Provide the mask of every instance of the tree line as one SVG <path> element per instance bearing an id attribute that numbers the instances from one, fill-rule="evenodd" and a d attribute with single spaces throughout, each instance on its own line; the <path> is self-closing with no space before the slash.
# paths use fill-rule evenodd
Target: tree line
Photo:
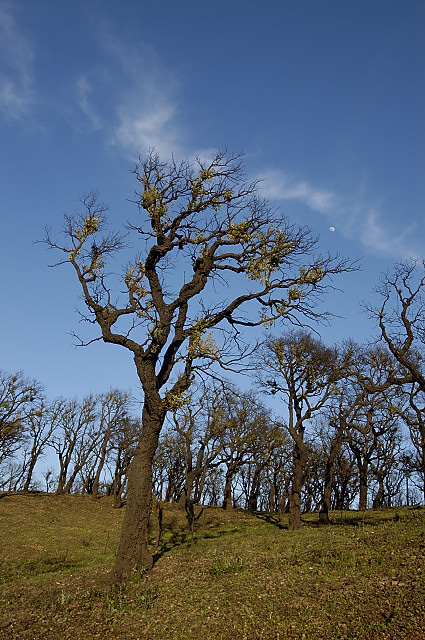
<path id="1" fill-rule="evenodd" d="M 291 529 L 299 528 L 303 511 L 318 511 L 321 523 L 329 523 L 329 510 L 377 508 L 425 499 L 424 439 L 414 402 L 417 391 L 413 383 L 403 382 L 403 370 L 388 348 L 378 345 L 364 347 L 349 341 L 337 347 L 328 347 L 314 334 L 298 328 L 278 337 L 270 337 L 258 348 L 251 362 L 256 372 L 257 392 L 241 390 L 225 380 L 211 384 L 200 384 L 171 411 L 157 449 L 153 465 L 153 490 L 157 500 L 178 503 L 184 508 L 199 504 L 277 513 L 289 512 Z M 74 492 L 91 495 L 95 499 L 100 495 L 113 495 L 115 507 L 121 507 L 126 498 L 127 474 L 140 436 L 141 424 L 134 414 L 135 402 L 127 392 L 115 390 L 81 399 L 47 401 L 40 384 L 20 374 L 0 373 L 1 438 L 0 455 L 0 487 L 4 490 L 42 489 L 60 494 Z M 34 470 L 48 449 L 56 458 L 56 468 L 48 467 L 34 480 Z M 273 410 L 261 400 L 265 393 L 276 397 Z"/>

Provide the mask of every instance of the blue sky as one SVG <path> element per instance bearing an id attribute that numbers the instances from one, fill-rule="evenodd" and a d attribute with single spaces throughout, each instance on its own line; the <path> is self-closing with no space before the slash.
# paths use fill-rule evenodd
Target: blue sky
<path id="1" fill-rule="evenodd" d="M 43 383 L 50 397 L 105 391 L 111 386 L 136 389 L 137 381 L 130 355 L 119 348 L 98 343 L 86 349 L 74 347 L 70 332 L 81 329 L 76 312 L 78 291 L 71 268 L 48 269 L 55 257 L 34 241 L 43 237 L 45 225 L 60 229 L 64 212 L 75 212 L 80 194 L 98 188 L 116 225 L 130 216 L 134 181 L 131 172 L 138 154 L 153 146 L 162 154 L 189 157 L 220 147 L 244 151 L 248 176 L 263 178 L 262 191 L 296 223 L 309 225 L 319 237 L 322 249 L 361 259 L 362 270 L 334 281 L 344 291 L 328 296 L 324 305 L 343 317 L 321 332 L 328 343 L 350 337 L 360 341 L 372 338 L 375 328 L 360 311 L 359 301 L 371 299 L 380 274 L 397 260 L 424 255 L 425 151 L 425 3 L 421 0 L 317 0 L 289 1 L 217 0 L 211 3 L 188 0 L 156 2 L 140 0 L 0 0 L 0 134 L 1 138 L 0 209 L 1 214 L 0 255 L 1 301 L 0 328 L 0 367 L 9 371 L 23 370 Z"/>

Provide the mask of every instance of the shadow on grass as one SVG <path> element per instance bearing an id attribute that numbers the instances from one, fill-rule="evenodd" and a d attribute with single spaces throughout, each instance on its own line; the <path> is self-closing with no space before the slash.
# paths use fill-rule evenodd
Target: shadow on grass
<path id="1" fill-rule="evenodd" d="M 233 535 L 239 532 L 239 528 L 234 528 L 230 529 L 210 530 L 206 531 L 198 530 L 192 534 L 189 530 L 183 531 L 177 531 L 173 532 L 170 539 L 161 542 L 159 548 L 153 553 L 154 565 L 162 556 L 179 547 L 196 545 L 201 540 L 211 540 Z"/>
<path id="2" fill-rule="evenodd" d="M 278 517 L 265 513 L 256 513 L 256 517 L 261 520 L 278 528 L 279 529 L 288 529 L 288 526 L 282 524 Z"/>

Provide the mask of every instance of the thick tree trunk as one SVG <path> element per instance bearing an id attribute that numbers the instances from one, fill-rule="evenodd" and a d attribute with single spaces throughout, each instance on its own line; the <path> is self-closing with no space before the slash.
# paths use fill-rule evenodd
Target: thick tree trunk
<path id="1" fill-rule="evenodd" d="M 383 498 L 384 494 L 384 482 L 382 477 L 378 477 L 378 490 L 373 500 L 373 509 L 378 509 L 382 507 Z"/>
<path id="2" fill-rule="evenodd" d="M 301 494 L 303 483 L 303 474 L 306 461 L 307 458 L 305 444 L 303 440 L 304 429 L 300 428 L 295 441 L 293 454 L 294 462 L 294 468 L 291 491 L 289 501 L 289 530 L 295 530 L 301 528 Z"/>
<path id="3" fill-rule="evenodd" d="M 290 496 L 289 515 L 289 530 L 295 530 L 301 528 L 301 495 L 303 480 L 303 466 L 304 468 L 302 450 L 304 448 L 303 443 L 300 442 L 295 444 L 294 451 L 294 469 Z"/>
<path id="4" fill-rule="evenodd" d="M 149 412 L 145 405 L 143 412 L 143 423 L 141 437 L 129 469 L 126 507 L 115 565 L 112 571 L 113 580 L 119 582 L 126 578 L 134 571 L 146 572 L 153 567 L 153 557 L 148 546 L 149 523 L 152 507 L 152 498 L 153 480 L 152 467 L 154 455 L 157 448 L 160 431 L 165 417 L 165 411 Z"/>

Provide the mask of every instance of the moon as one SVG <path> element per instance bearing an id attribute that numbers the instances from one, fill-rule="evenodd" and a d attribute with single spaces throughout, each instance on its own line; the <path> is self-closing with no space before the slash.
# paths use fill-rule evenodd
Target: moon
<path id="1" fill-rule="evenodd" d="M 334 232 L 336 231 L 334 230 L 336 230 L 334 226 L 330 226 L 329 229 L 329 231 Z"/>

